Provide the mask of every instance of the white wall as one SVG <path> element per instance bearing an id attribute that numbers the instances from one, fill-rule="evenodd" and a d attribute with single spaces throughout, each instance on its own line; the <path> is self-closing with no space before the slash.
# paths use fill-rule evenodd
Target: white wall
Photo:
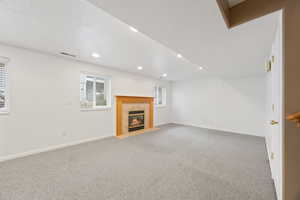
<path id="1" fill-rule="evenodd" d="M 5 115 L 0 115 L 0 160 L 23 153 L 96 138 L 115 135 L 115 112 L 113 103 L 112 109 L 101 111 L 80 111 L 79 102 L 79 84 L 80 72 L 83 71 L 112 77 L 112 95 L 153 96 L 153 87 L 158 83 L 167 87 L 167 107 L 155 108 L 155 124 L 158 125 L 172 122 L 254 135 L 263 136 L 265 132 L 266 114 L 266 108 L 265 96 L 266 90 L 265 77 L 256 77 L 231 80 L 226 80 L 214 77 L 208 77 L 197 80 L 192 80 L 173 82 L 160 81 L 95 65 L 78 62 L 63 58 L 8 46 L 0 45 L 0 55 L 8 57 L 12 60 L 8 63 L 9 73 L 10 113 Z"/>
<path id="2" fill-rule="evenodd" d="M 85 140 L 102 137 L 115 135 L 114 114 L 115 116 L 114 104 L 113 109 L 101 111 L 80 111 L 79 98 L 79 80 L 81 71 L 89 72 L 104 75 L 108 75 L 112 77 L 112 95 L 153 96 L 154 86 L 158 83 L 164 85 L 169 93 L 170 89 L 170 83 L 147 78 L 140 76 L 113 70 L 98 66 L 70 60 L 59 57 L 42 54 L 35 52 L 7 46 L 0 45 L 0 55 L 8 57 L 12 60 L 8 63 L 9 73 L 10 114 L 0 115 L 0 159 L 10 156 L 22 153 Z M 170 94 L 168 94 L 168 105 L 163 108 L 159 108 L 155 109 L 155 124 L 163 124 L 169 122 L 170 103 Z"/>
<path id="3" fill-rule="evenodd" d="M 259 77 L 245 78 L 230 80 L 221 79 L 216 77 L 207 77 L 196 80 L 189 80 L 176 82 L 172 83 L 172 121 L 176 123 L 222 130 L 251 135 L 264 136 L 266 127 L 266 77 Z"/>

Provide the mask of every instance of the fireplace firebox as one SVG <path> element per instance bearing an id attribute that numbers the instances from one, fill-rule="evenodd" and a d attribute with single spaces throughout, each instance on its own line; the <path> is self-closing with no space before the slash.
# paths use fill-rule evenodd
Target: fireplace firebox
<path id="1" fill-rule="evenodd" d="M 136 111 L 129 111 L 128 120 L 128 131 L 130 132 L 140 130 L 145 128 L 145 122 L 144 124 L 145 115 L 145 111 L 143 110 L 140 110 Z"/>

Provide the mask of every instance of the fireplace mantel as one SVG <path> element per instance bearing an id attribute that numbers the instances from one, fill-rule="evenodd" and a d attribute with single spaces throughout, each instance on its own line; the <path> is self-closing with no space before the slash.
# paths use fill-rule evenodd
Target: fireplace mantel
<path id="1" fill-rule="evenodd" d="M 127 124 L 124 124 L 124 111 L 126 107 L 127 106 L 133 104 L 131 105 L 138 104 L 144 104 L 145 110 L 146 108 L 145 113 L 147 116 L 145 116 L 145 129 L 144 129 L 138 133 L 140 133 L 153 129 L 153 110 L 154 98 L 152 97 L 129 96 L 128 96 L 116 96 L 116 127 L 117 125 L 116 132 L 116 136 L 121 137 L 125 135 L 124 126 L 127 127 Z"/>

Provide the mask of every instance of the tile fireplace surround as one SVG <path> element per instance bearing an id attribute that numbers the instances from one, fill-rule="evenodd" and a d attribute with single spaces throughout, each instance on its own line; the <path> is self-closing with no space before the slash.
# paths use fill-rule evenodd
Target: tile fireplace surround
<path id="1" fill-rule="evenodd" d="M 149 130 L 153 129 L 153 97 L 147 97 L 125 96 L 116 96 L 116 103 L 117 109 L 116 107 L 117 115 L 116 113 L 117 119 L 117 132 L 116 136 L 120 137 L 124 137 L 128 136 L 133 135 L 136 133 L 142 133 Z M 144 111 L 144 129 L 136 131 L 129 131 L 129 112 L 131 112 L 132 111 Z"/>

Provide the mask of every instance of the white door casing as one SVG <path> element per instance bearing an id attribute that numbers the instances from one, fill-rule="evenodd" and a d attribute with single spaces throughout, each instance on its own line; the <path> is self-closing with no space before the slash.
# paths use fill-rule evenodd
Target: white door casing
<path id="1" fill-rule="evenodd" d="M 267 74 L 268 88 L 268 106 L 267 104 L 268 112 L 268 132 L 266 138 L 271 170 L 274 181 L 275 186 L 277 195 L 279 200 L 282 200 L 283 180 L 282 169 L 283 171 L 283 122 L 284 124 L 283 115 L 283 71 L 282 40 L 282 23 L 280 18 L 280 20 L 275 40 L 272 47 L 272 51 L 270 56 L 270 60 L 272 64 L 271 71 Z"/>

